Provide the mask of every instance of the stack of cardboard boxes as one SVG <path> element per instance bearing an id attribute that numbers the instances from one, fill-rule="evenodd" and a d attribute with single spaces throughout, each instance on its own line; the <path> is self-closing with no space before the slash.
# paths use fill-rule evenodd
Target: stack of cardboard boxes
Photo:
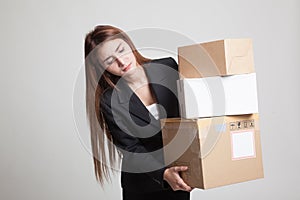
<path id="1" fill-rule="evenodd" d="M 181 174 L 183 178 L 190 186 L 205 189 L 256 179 L 263 177 L 262 155 L 261 149 L 257 94 L 256 77 L 253 59 L 252 41 L 248 39 L 228 39 L 181 47 L 178 48 L 178 60 L 181 79 L 177 81 L 178 97 L 180 106 L 181 118 L 169 118 L 161 121 L 164 146 L 165 160 L 166 164 L 170 166 L 184 165 L 189 167 L 187 171 Z"/>

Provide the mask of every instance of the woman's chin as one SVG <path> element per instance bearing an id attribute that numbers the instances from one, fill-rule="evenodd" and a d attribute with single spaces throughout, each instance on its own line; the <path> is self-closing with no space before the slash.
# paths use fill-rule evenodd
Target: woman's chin
<path id="1" fill-rule="evenodd" d="M 124 72 L 123 71 L 123 76 L 130 76 L 134 75 L 137 71 L 137 68 L 135 67 L 131 67 L 131 68 Z"/>

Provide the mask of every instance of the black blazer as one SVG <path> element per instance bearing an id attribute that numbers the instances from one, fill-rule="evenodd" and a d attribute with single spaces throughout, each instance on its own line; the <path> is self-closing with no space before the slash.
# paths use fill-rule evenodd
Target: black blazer
<path id="1" fill-rule="evenodd" d="M 122 78 L 117 85 L 117 89 L 109 89 L 104 92 L 101 98 L 101 107 L 105 120 L 112 135 L 114 143 L 123 154 L 122 163 L 121 183 L 123 190 L 135 192 L 150 192 L 168 189 L 171 189 L 167 182 L 163 180 L 163 173 L 165 169 L 164 165 L 162 135 L 161 133 L 160 120 L 156 120 L 150 113 L 138 97 L 132 91 Z M 167 58 L 157 59 L 143 65 L 150 84 L 151 89 L 156 98 L 157 103 L 161 105 L 160 118 L 165 118 L 178 117 L 179 113 L 177 95 L 176 82 L 179 78 L 178 72 L 178 66 L 176 62 L 172 57 Z"/>

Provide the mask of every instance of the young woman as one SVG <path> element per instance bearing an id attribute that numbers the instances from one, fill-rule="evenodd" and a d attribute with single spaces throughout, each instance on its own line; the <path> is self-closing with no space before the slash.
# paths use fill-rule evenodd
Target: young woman
<path id="1" fill-rule="evenodd" d="M 178 117 L 178 102 L 176 96 L 176 81 L 179 77 L 177 71 L 178 67 L 173 58 L 166 58 L 151 60 L 142 56 L 137 50 L 127 34 L 118 28 L 107 25 L 99 25 L 86 35 L 85 41 L 86 99 L 87 116 L 89 121 L 96 179 L 102 184 L 111 178 L 109 165 L 115 166 L 122 162 L 121 183 L 124 200 L 163 198 L 165 200 L 188 200 L 192 189 L 180 178 L 180 172 L 187 170 L 187 166 L 166 167 L 164 163 L 162 137 L 160 123 L 160 118 L 173 117 Z"/>

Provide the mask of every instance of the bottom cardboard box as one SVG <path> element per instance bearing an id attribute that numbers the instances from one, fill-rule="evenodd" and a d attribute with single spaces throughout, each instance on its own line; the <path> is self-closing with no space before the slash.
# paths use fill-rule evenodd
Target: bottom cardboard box
<path id="1" fill-rule="evenodd" d="M 259 113 L 245 115 L 227 116 L 193 119 L 171 118 L 161 120 L 164 149 L 165 164 L 169 166 L 188 166 L 188 170 L 181 173 L 183 180 L 191 186 L 196 188 L 207 189 L 256 179 L 264 177 L 260 136 L 259 121 Z"/>

